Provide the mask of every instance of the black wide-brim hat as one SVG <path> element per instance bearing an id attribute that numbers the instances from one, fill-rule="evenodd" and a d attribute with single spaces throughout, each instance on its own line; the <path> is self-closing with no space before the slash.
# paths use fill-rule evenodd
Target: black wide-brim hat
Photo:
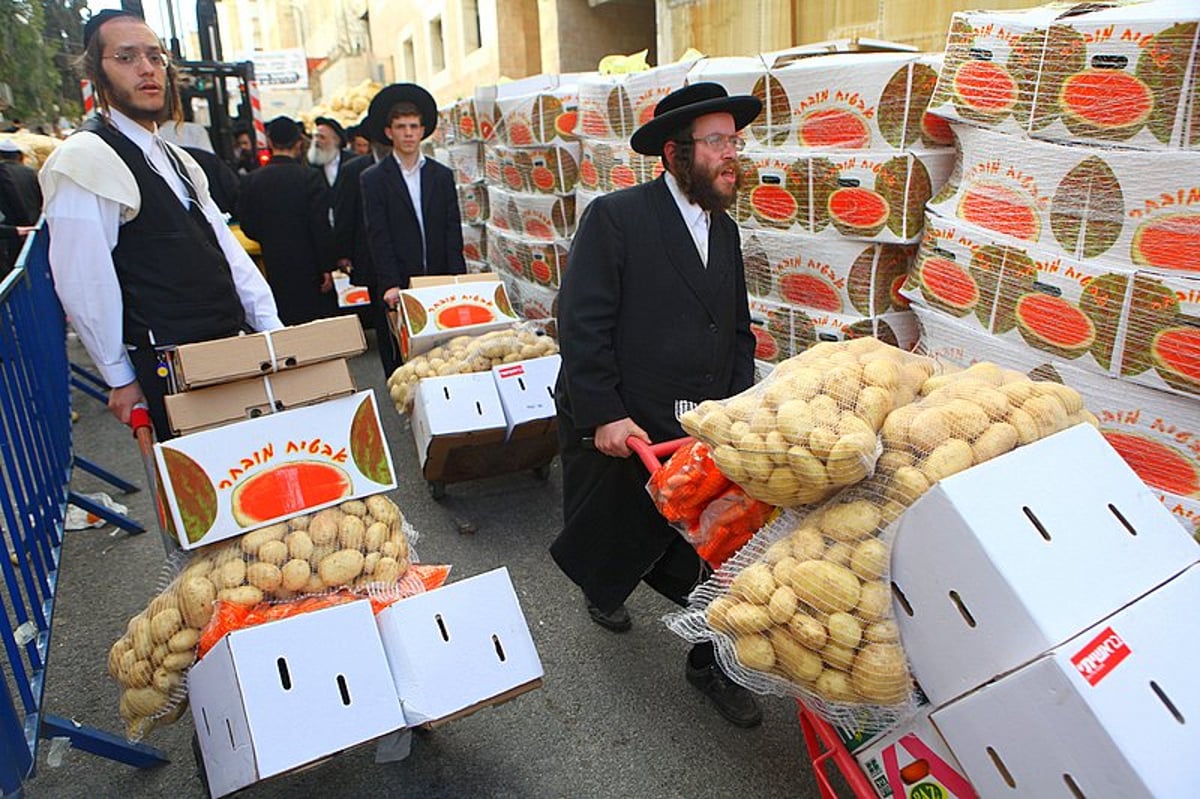
<path id="1" fill-rule="evenodd" d="M 360 129 L 370 140 L 383 144 L 390 145 L 391 141 L 384 133 L 388 121 L 387 117 L 394 106 L 402 102 L 412 102 L 419 110 L 424 130 L 423 139 L 429 137 L 436 130 L 438 119 L 436 103 L 432 95 L 421 86 L 411 83 L 400 83 L 387 86 L 380 90 L 371 101 L 367 116 L 360 125 Z"/>
<path id="2" fill-rule="evenodd" d="M 665 142 L 674 134 L 698 117 L 714 113 L 728 113 L 733 116 L 736 129 L 741 130 L 758 116 L 762 108 L 762 101 L 751 95 L 729 95 L 725 88 L 719 84 L 711 82 L 701 82 L 688 85 L 667 95 L 656 105 L 653 118 L 634 132 L 631 138 L 631 147 L 640 154 L 652 156 L 662 155 Z"/>
<path id="3" fill-rule="evenodd" d="M 265 130 L 271 144 L 276 147 L 283 148 L 288 148 L 294 145 L 301 137 L 303 129 L 300 123 L 295 120 L 285 116 L 279 116 L 266 123 Z"/>
<path id="4" fill-rule="evenodd" d="M 329 117 L 320 116 L 314 119 L 314 127 L 321 125 L 325 125 L 334 130 L 339 139 L 341 145 L 344 147 L 348 140 L 348 133 L 337 120 Z"/>

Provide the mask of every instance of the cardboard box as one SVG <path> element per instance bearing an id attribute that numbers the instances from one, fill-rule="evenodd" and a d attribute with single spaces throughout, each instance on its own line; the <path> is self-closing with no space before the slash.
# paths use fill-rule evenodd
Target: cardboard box
<path id="1" fill-rule="evenodd" d="M 557 290 L 566 267 L 571 239 L 557 239 L 552 241 L 534 240 L 506 229 L 489 225 L 487 232 L 489 262 L 494 266 L 497 273 L 508 273 L 532 282 Z"/>
<path id="2" fill-rule="evenodd" d="M 365 351 L 366 345 L 361 325 L 356 316 L 338 316 L 271 331 L 178 346 L 171 355 L 173 380 L 180 390 L 184 390 L 258 376 L 267 373 L 324 361 L 350 357 Z"/>
<path id="3" fill-rule="evenodd" d="M 562 358 L 558 354 L 493 367 L 492 372 L 506 421 L 506 439 L 513 439 L 515 428 L 525 426 L 528 431 L 556 429 L 555 422 L 557 413 L 554 396 L 554 392 Z"/>
<path id="4" fill-rule="evenodd" d="M 352 394 L 356 388 L 347 363 L 343 358 L 286 370 L 256 378 L 217 385 L 165 397 L 166 412 L 173 431 L 181 435 L 186 435 L 202 430 Z"/>
<path id="5" fill-rule="evenodd" d="M 573 192 L 579 180 L 580 145 L 577 141 L 559 144 L 517 148 L 501 146 L 489 146 L 485 152 L 484 173 L 488 182 L 514 192 L 550 194 L 561 194 Z"/>
<path id="6" fill-rule="evenodd" d="M 610 192 L 656 179 L 662 172 L 661 158 L 636 153 L 626 142 L 586 140 L 582 141 L 579 190 Z M 576 212 L 578 219 L 582 216 L 583 207 L 577 193 Z"/>
<path id="7" fill-rule="evenodd" d="M 400 345 L 401 356 L 406 360 L 460 335 L 467 334 L 474 335 L 505 327 L 519 320 L 512 308 L 503 285 L 494 273 L 443 276 L 424 276 L 411 278 L 409 289 L 402 290 L 393 320 Z"/>
<path id="8" fill-rule="evenodd" d="M 914 675 L 933 705 L 940 705 L 1026 663 L 1173 577 L 1200 555 L 1200 549 L 1095 429 L 1088 425 L 1079 425 L 939 481 L 899 518 L 891 562 L 895 614 Z"/>
<path id="9" fill-rule="evenodd" d="M 340 271 L 332 272 L 334 287 L 340 308 L 347 308 L 365 306 L 370 305 L 370 295 L 367 287 L 353 284 L 349 275 Z"/>
<path id="10" fill-rule="evenodd" d="M 501 568 L 400 601 L 379 613 L 376 620 L 406 721 L 413 726 L 451 720 L 512 698 L 540 685 L 543 669 L 507 570 Z"/>
<path id="11" fill-rule="evenodd" d="M 188 672 L 188 696 L 211 793 L 218 798 L 256 782 L 283 773 L 406 726 L 370 603 L 364 600 L 343 604 L 227 634 Z"/>
<path id="12" fill-rule="evenodd" d="M 484 154 L 483 145 L 477 141 L 465 141 L 449 145 L 446 149 L 446 160 L 442 161 L 455 173 L 455 182 L 460 185 L 465 185 L 475 183 L 484 179 L 483 165 L 484 161 Z"/>
<path id="13" fill-rule="evenodd" d="M 1195 665 L 1200 659 L 1200 641 L 1188 614 L 1200 604 L 1200 567 L 1193 567 L 1163 586 L 1069 640 L 1037 660 L 933 713 L 932 718 L 982 796 L 1182 797 L 1195 795 L 1200 777 L 1200 685 L 1195 678 Z"/>
<path id="14" fill-rule="evenodd" d="M 567 237 L 573 234 L 576 224 L 575 200 L 573 195 L 534 194 L 510 191 L 489 184 L 487 191 L 490 211 L 489 224 L 533 239 L 544 240 Z"/>
<path id="15" fill-rule="evenodd" d="M 155 444 L 154 453 L 168 526 L 185 550 L 206 545 L 273 523 L 349 500 L 390 490 L 397 485 L 387 440 L 380 423 L 373 390 L 314 405 L 271 414 Z"/>
<path id="16" fill-rule="evenodd" d="M 589 139 L 627 142 L 633 131 L 653 117 L 654 108 L 662 97 L 684 86 L 695 60 L 666 64 L 638 72 L 617 74 L 589 74 L 580 77 L 578 86 L 579 102 L 579 123 L 576 129 L 577 136 Z"/>
<path id="17" fill-rule="evenodd" d="M 466 184 L 458 184 L 457 189 L 457 194 L 461 223 L 465 225 L 483 225 L 489 217 L 488 197 L 485 186 L 482 182 Z"/>
<path id="18" fill-rule="evenodd" d="M 946 799 L 975 799 L 977 795 L 951 751 L 929 719 L 932 708 L 926 705 L 912 718 L 901 723 L 898 728 L 875 738 L 854 752 L 855 758 L 881 799 L 915 799 L 927 797 L 942 797 Z"/>
<path id="19" fill-rule="evenodd" d="M 521 275 L 504 272 L 500 274 L 508 291 L 514 310 L 525 320 L 547 320 L 547 330 L 553 334 L 553 321 L 554 303 L 557 297 L 557 289 L 526 279 Z"/>
<path id="20" fill-rule="evenodd" d="M 488 249 L 487 244 L 486 228 L 484 224 L 461 224 L 463 239 L 463 252 L 465 260 L 479 263 L 486 261 Z M 478 269 L 477 273 L 484 271 Z"/>
<path id="21" fill-rule="evenodd" d="M 497 112 L 496 137 L 505 144 L 518 147 L 575 140 L 578 105 L 577 75 L 563 74 L 545 77 L 552 78 L 553 86 L 524 94 L 509 94 L 502 91 L 495 100 L 495 108 Z"/>
<path id="22" fill-rule="evenodd" d="M 495 381 L 490 372 L 423 379 L 418 383 L 414 394 L 411 427 L 421 467 L 426 480 L 439 480 L 444 473 L 450 453 L 456 448 L 502 443 L 506 434 L 506 420 Z"/>

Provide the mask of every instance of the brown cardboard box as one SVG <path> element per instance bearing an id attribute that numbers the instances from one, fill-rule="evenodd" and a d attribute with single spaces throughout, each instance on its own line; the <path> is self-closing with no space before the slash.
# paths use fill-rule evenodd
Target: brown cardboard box
<path id="1" fill-rule="evenodd" d="M 356 316 L 346 315 L 319 320 L 266 333 L 258 333 L 184 345 L 177 348 L 172 355 L 175 383 L 181 391 L 253 377 L 274 371 L 281 371 L 329 360 L 350 357 L 365 351 L 366 345 L 360 322 Z"/>
<path id="2" fill-rule="evenodd" d="M 276 410 L 284 410 L 352 394 L 356 388 L 345 359 L 338 359 L 282 371 L 253 379 L 243 380 L 167 396 L 165 400 L 167 414 L 172 430 L 182 435 L 270 413 L 273 397 Z"/>
<path id="3" fill-rule="evenodd" d="M 440 275 L 413 277 L 409 288 L 401 290 L 399 303 L 391 315 L 393 332 L 397 339 L 402 359 L 407 360 L 460 335 L 474 335 L 506 327 L 521 320 L 514 312 L 503 283 L 497 274 L 485 272 L 459 275 Z"/>

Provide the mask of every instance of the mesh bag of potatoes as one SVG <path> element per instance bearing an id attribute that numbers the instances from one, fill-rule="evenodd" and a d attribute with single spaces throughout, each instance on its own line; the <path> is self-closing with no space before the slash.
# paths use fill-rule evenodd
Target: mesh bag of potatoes
<path id="1" fill-rule="evenodd" d="M 881 732 L 913 710 L 912 682 L 892 610 L 889 571 L 894 521 L 937 481 L 1081 422 L 1097 424 L 1074 390 L 1057 383 L 1035 382 L 1020 373 L 982 362 L 962 371 L 931 376 L 921 385 L 918 398 L 889 412 L 880 430 L 881 452 L 872 475 L 810 509 L 790 509 L 766 526 L 691 596 L 689 607 L 668 617 L 668 627 L 689 641 L 715 640 L 721 665 L 738 682 L 756 692 L 796 696 L 829 721 L 847 727 Z"/>
<path id="2" fill-rule="evenodd" d="M 119 708 L 129 740 L 139 740 L 154 727 L 172 722 L 181 714 L 186 696 L 186 671 L 196 661 L 198 645 L 218 600 L 244 606 L 325 594 L 347 588 L 361 594 L 385 598 L 396 594 L 414 556 L 409 544 L 417 537 L 397 506 L 383 495 L 374 495 L 251 531 L 242 536 L 178 555 L 168 562 L 168 583 L 128 625 L 125 633 L 109 649 L 108 672 L 122 687 Z"/>
<path id="3" fill-rule="evenodd" d="M 823 342 L 779 364 L 762 382 L 727 400 L 702 402 L 679 417 L 684 430 L 712 447 L 712 458 L 721 472 L 755 498 L 781 508 L 815 503 L 871 474 L 879 454 L 878 433 L 888 414 L 910 402 L 935 368 L 934 361 L 885 344 L 871 337 L 839 342 Z"/>
<path id="4" fill-rule="evenodd" d="M 417 383 L 424 378 L 490 371 L 494 366 L 556 354 L 558 350 L 557 341 L 546 332 L 545 324 L 526 320 L 506 328 L 475 336 L 465 335 L 457 337 L 410 360 L 395 370 L 387 382 L 390 396 L 398 412 L 402 414 L 410 413 Z"/>

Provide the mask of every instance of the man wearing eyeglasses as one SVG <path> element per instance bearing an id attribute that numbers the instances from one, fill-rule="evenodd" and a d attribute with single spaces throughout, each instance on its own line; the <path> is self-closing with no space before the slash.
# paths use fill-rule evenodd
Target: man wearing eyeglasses
<path id="1" fill-rule="evenodd" d="M 751 96 L 730 96 L 716 83 L 697 83 L 672 93 L 657 104 L 654 118 L 634 132 L 630 145 L 641 154 L 662 156 L 665 172 L 657 180 L 598 198 L 588 205 L 573 241 L 558 298 L 558 324 L 562 363 L 556 394 L 563 472 L 564 528 L 550 549 L 557 564 L 582 590 L 590 619 L 608 630 L 621 633 L 632 626 L 624 602 L 641 581 L 679 605 L 709 572 L 692 547 L 659 515 L 644 488 L 646 475 L 625 442 L 632 437 L 647 442 L 675 439 L 684 435 L 675 416 L 675 401 L 724 398 L 748 388 L 753 382 L 753 350 L 739 232 L 727 214 L 741 181 L 737 156 L 744 143 L 737 132 L 758 116 L 762 102 Z M 732 724 L 748 728 L 761 723 L 761 713 L 752 695 L 721 672 L 709 642 L 691 649 L 685 674 Z"/>
<path id="2" fill-rule="evenodd" d="M 40 172 L 50 237 L 50 261 L 57 293 L 92 360 L 111 389 L 108 403 L 113 415 L 127 424 L 132 407 L 145 402 L 160 440 L 171 437 L 162 399 L 166 389 L 163 347 L 282 327 L 268 284 L 229 231 L 210 196 L 204 172 L 186 152 L 164 141 L 158 133 L 159 124 L 182 119 L 174 73 L 158 37 L 135 13 L 107 9 L 93 16 L 84 27 L 83 71 L 94 87 L 100 113 L 58 148 Z"/>

